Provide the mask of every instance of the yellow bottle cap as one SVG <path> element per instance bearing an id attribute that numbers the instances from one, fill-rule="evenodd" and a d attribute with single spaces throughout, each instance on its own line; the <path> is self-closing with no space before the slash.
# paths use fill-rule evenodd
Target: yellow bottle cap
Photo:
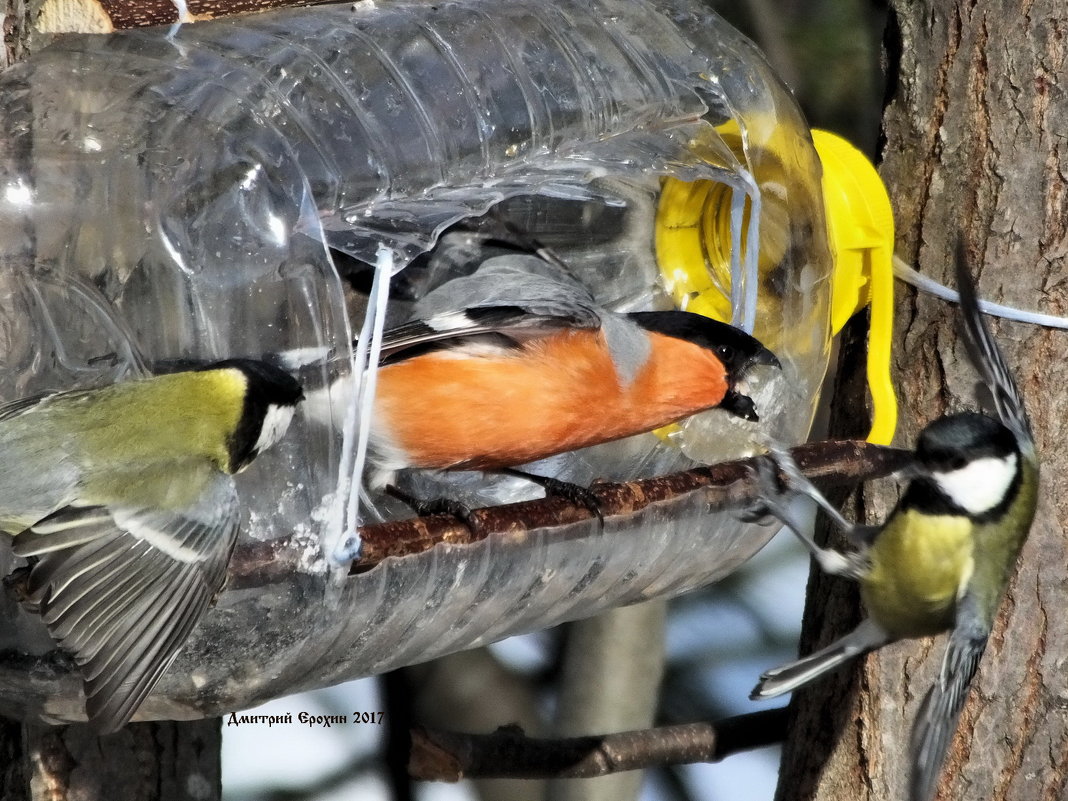
<path id="1" fill-rule="evenodd" d="M 867 368 L 867 379 L 873 402 L 873 423 L 867 440 L 877 444 L 889 444 L 896 428 L 897 405 L 890 374 L 890 361 L 893 323 L 893 269 L 894 225 L 892 207 L 885 187 L 871 162 L 848 141 L 829 132 L 817 129 L 812 131 L 812 138 L 823 167 L 822 189 L 829 232 L 835 263 L 832 279 L 832 331 L 837 334 L 852 315 L 867 305 L 871 305 Z"/>
<path id="2" fill-rule="evenodd" d="M 867 377 L 873 403 L 873 424 L 867 440 L 877 444 L 889 444 L 896 428 L 897 404 L 890 377 L 893 300 L 892 264 L 894 232 L 892 209 L 885 187 L 869 160 L 846 140 L 823 130 L 812 130 L 812 138 L 823 167 L 822 190 L 833 257 L 831 329 L 837 334 L 854 313 L 871 304 Z M 656 218 L 656 250 L 665 286 L 678 307 L 724 321 L 731 320 L 731 187 L 709 180 L 686 182 L 670 177 L 663 180 Z M 763 224 L 757 270 L 762 274 L 780 262 L 788 244 L 772 234 L 765 236 Z M 740 132 L 728 125 L 718 131 L 726 145 L 736 153 L 741 150 Z M 742 224 L 743 232 L 748 224 L 749 204 L 747 200 Z M 786 225 L 768 225 L 768 231 L 788 230 Z"/>

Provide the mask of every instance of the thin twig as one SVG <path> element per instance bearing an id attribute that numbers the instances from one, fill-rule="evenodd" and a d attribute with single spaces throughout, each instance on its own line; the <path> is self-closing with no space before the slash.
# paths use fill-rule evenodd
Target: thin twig
<path id="1" fill-rule="evenodd" d="M 412 730 L 412 750 L 408 770 L 415 779 L 439 781 L 458 781 L 463 778 L 586 778 L 659 765 L 718 761 L 731 754 L 780 742 L 785 738 L 786 708 L 778 708 L 726 719 L 715 723 L 695 723 L 658 727 L 644 730 L 573 738 L 545 739 L 527 737 L 518 726 L 503 727 L 490 734 L 473 734 L 418 728 Z"/>

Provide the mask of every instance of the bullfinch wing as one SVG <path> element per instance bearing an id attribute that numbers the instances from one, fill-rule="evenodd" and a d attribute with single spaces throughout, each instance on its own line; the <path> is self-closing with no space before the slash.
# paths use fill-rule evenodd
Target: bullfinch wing
<path id="1" fill-rule="evenodd" d="M 497 336 L 518 344 L 564 329 L 596 329 L 601 327 L 603 314 L 586 288 L 561 267 L 530 254 L 507 254 L 488 259 L 474 274 L 449 281 L 430 293 L 415 305 L 412 312 L 412 321 L 387 331 L 383 343 L 383 356 L 387 362 L 407 349 L 473 337 Z"/>

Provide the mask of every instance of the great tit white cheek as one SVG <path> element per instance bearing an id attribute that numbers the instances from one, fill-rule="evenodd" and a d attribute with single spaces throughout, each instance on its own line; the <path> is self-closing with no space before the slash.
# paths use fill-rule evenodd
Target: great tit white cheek
<path id="1" fill-rule="evenodd" d="M 1003 457 L 985 457 L 973 460 L 960 469 L 944 472 L 933 472 L 932 477 L 944 494 L 954 503 L 972 515 L 982 514 L 998 506 L 1004 499 L 1016 475 L 1018 468 L 1018 458 L 1016 454 L 1009 454 Z"/>
<path id="2" fill-rule="evenodd" d="M 261 453 L 280 440 L 284 435 L 294 415 L 295 407 L 291 405 L 281 405 L 270 404 L 264 417 L 260 433 L 254 448 L 255 453 Z"/>

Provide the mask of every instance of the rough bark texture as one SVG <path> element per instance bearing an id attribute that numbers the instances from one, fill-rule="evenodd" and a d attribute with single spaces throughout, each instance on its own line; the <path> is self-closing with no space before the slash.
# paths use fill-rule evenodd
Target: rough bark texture
<path id="1" fill-rule="evenodd" d="M 211 801 L 221 796 L 221 771 L 220 766 L 221 728 L 218 720 L 134 724 L 113 735 L 98 738 L 86 725 L 55 727 L 31 725 L 0 719 L 0 798 L 10 801 L 177 801 L 185 799 Z"/>
<path id="2" fill-rule="evenodd" d="M 25 57 L 26 53 L 26 43 L 29 36 L 29 12 L 25 0 L 0 0 L 0 72 L 11 64 Z"/>
<path id="3" fill-rule="evenodd" d="M 1065 258 L 1068 247 L 1066 132 L 1068 104 L 1065 94 L 1068 10 L 1059 0 L 1010 6 L 988 0 L 965 2 L 895 0 L 887 43 L 889 80 L 882 173 L 896 205 L 899 255 L 936 279 L 951 282 L 950 255 L 958 236 L 966 243 L 982 298 L 1062 315 L 1068 310 Z M 1068 720 L 1063 712 L 1068 690 L 1068 630 L 1062 612 L 1068 605 L 1064 524 L 1068 511 L 1062 477 L 1068 469 L 1063 430 L 1068 402 L 1068 334 L 1003 321 L 992 326 L 1027 399 L 1044 467 L 1038 514 L 970 696 L 939 787 L 939 799 L 1064 799 L 1068 769 Z M 779 799 L 906 799 L 908 736 L 920 701 L 938 672 L 945 638 L 895 644 L 868 658 L 851 674 L 837 676 L 802 692 L 783 767 Z M 903 414 L 897 444 L 912 444 L 923 425 L 941 414 L 972 406 L 974 374 L 955 335 L 955 307 L 901 288 L 897 305 L 895 370 Z M 843 599 L 835 582 L 835 596 L 815 595 L 809 637 L 821 643 L 847 630 L 856 620 L 855 594 Z M 897 497 L 896 488 L 879 485 L 865 495 L 865 513 L 869 521 L 882 520 Z"/>
<path id="4" fill-rule="evenodd" d="M 207 801 L 221 797 L 221 779 L 218 756 L 221 743 L 221 729 L 218 719 L 189 722 L 161 722 L 134 724 L 113 735 L 99 738 L 83 725 L 60 727 L 28 726 L 24 727 L 25 763 L 31 799 L 103 801 L 178 801 L 183 798 Z"/>
<path id="5" fill-rule="evenodd" d="M 151 25 L 172 24 L 179 21 L 179 8 L 173 0 L 43 0 L 35 20 L 38 30 L 47 33 L 108 33 L 117 30 Z M 187 0 L 185 15 L 181 22 L 192 22 L 284 7 L 308 6 L 337 0 Z"/>

